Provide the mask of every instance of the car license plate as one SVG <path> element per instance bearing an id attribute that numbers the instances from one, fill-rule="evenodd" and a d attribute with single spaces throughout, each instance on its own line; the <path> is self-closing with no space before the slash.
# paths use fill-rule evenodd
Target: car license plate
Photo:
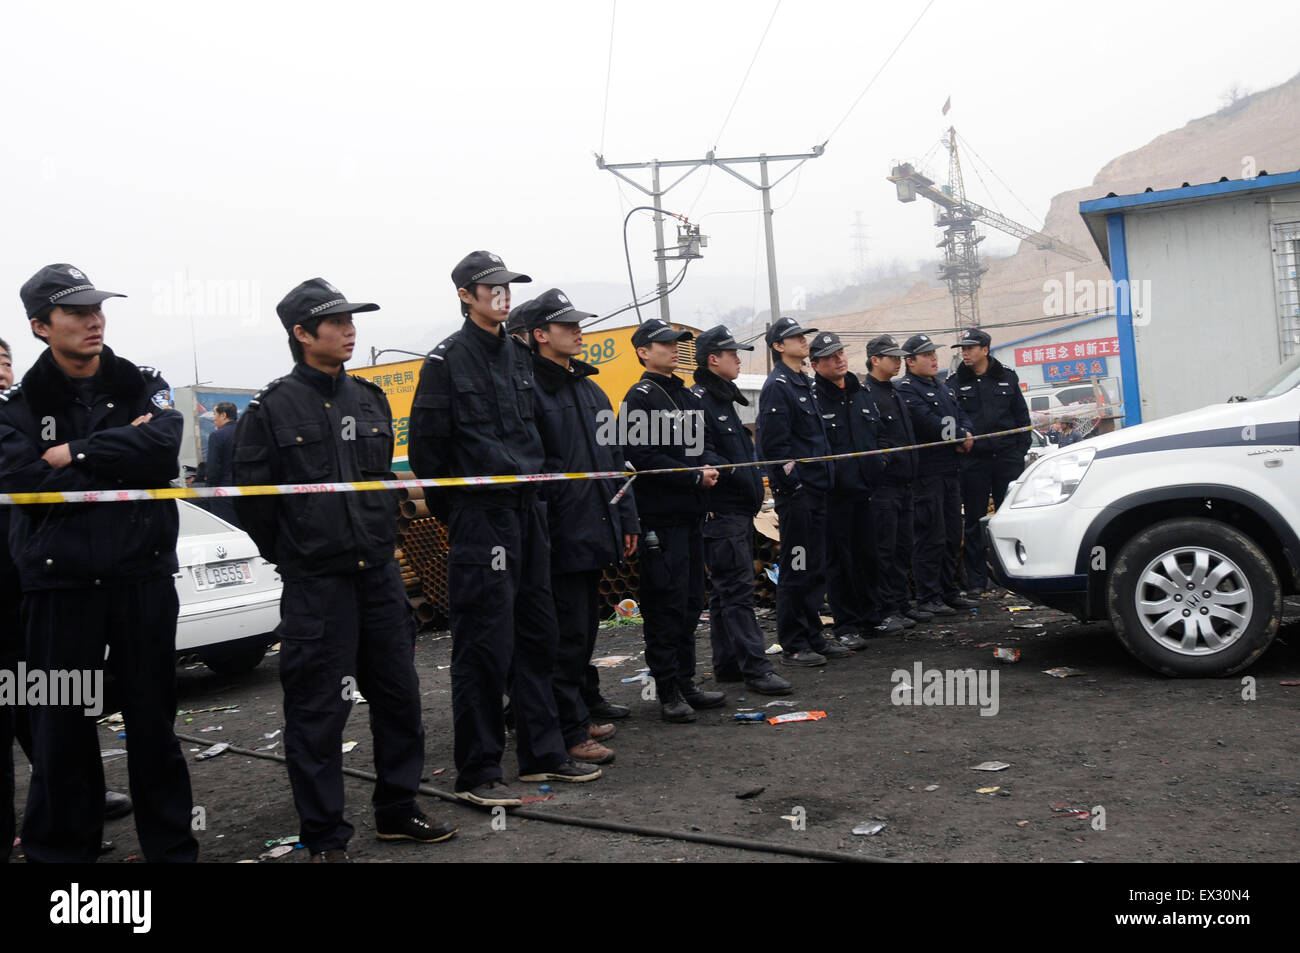
<path id="1" fill-rule="evenodd" d="M 254 583 L 248 559 L 218 563 L 198 565 L 191 567 L 196 589 L 203 590 Z"/>

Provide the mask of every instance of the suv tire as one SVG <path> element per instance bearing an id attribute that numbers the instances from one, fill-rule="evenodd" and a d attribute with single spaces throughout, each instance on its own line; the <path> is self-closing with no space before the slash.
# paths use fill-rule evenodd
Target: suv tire
<path id="1" fill-rule="evenodd" d="M 267 641 L 264 639 L 256 641 L 240 641 L 227 646 L 216 646 L 199 652 L 199 657 L 208 668 L 220 675 L 232 676 L 246 674 L 256 668 L 264 658 L 268 648 Z"/>
<path id="2" fill-rule="evenodd" d="M 1226 523 L 1201 518 L 1184 518 L 1162 521 L 1138 533 L 1123 546 L 1107 581 L 1107 607 L 1119 640 L 1133 656 L 1151 668 L 1169 676 L 1213 677 L 1230 675 L 1251 665 L 1270 645 L 1278 630 L 1282 606 L 1281 586 L 1274 567 L 1254 541 Z"/>

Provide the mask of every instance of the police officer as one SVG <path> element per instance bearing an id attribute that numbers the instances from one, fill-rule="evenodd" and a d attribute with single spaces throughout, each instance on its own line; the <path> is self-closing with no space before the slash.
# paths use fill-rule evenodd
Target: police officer
<path id="1" fill-rule="evenodd" d="M 753 518 L 762 507 L 764 491 L 758 466 L 719 469 L 719 482 L 706 492 L 707 510 L 703 530 L 705 557 L 711 584 L 710 621 L 714 679 L 719 682 L 744 681 L 749 689 L 765 695 L 787 695 L 794 690 L 789 682 L 776 674 L 765 652 L 765 639 L 754 614 Z M 750 463 L 755 460 L 753 442 L 740 419 L 736 404 L 749 405 L 734 382 L 740 374 L 739 350 L 753 351 L 753 346 L 739 344 L 725 326 L 719 325 L 700 334 L 696 341 L 695 386 L 689 390 L 702 413 L 717 463 Z"/>
<path id="2" fill-rule="evenodd" d="M 870 500 L 876 571 L 876 609 L 883 619 L 875 630 L 883 634 L 892 634 L 914 626 L 916 621 L 929 621 L 933 615 L 909 608 L 907 578 L 913 547 L 913 484 L 916 477 L 916 451 L 906 450 L 881 455 L 884 469 Z M 867 348 L 869 373 L 864 382 L 877 415 L 880 448 L 911 446 L 917 442 L 908 412 L 892 383 L 900 368 L 903 351 L 892 336 L 885 334 L 872 339 Z"/>
<path id="3" fill-rule="evenodd" d="M 834 622 L 835 636 L 848 649 L 861 649 L 867 644 L 862 634 L 879 624 L 871 592 L 876 574 L 872 549 L 873 534 L 870 516 L 870 496 L 883 468 L 883 455 L 835 461 L 833 483 L 827 497 L 827 599 Z M 812 340 L 810 356 L 820 412 L 825 425 L 831 454 L 877 450 L 878 444 L 876 415 L 871 397 L 848 367 L 844 346 L 837 334 L 821 331 Z"/>
<path id="4" fill-rule="evenodd" d="M 18 663 L 23 656 L 23 635 L 20 612 L 21 590 L 17 568 L 10 555 L 8 537 L 10 514 L 13 507 L 0 505 L 0 671 L 16 672 Z M 0 854 L 0 863 L 7 862 L 16 832 L 13 804 L 15 785 L 13 742 L 17 740 L 30 761 L 32 748 L 25 706 L 0 704 L 0 766 L 3 776 L 0 782 Z M 13 385 L 12 354 L 8 344 L 0 338 L 0 394 Z"/>
<path id="5" fill-rule="evenodd" d="M 847 658 L 852 652 L 835 641 L 827 641 L 821 634 L 820 610 L 826 590 L 825 546 L 826 522 L 826 495 L 831 488 L 834 465 L 830 462 L 798 463 L 794 461 L 769 467 L 769 482 L 773 492 L 780 536 L 781 556 L 776 595 L 778 632 L 783 664 L 798 666 L 823 666 L 828 658 Z M 803 372 L 803 362 L 810 352 L 806 335 L 816 333 L 817 329 L 803 329 L 793 318 L 781 317 L 766 331 L 765 340 L 773 352 L 774 366 L 760 394 L 757 437 L 760 459 L 777 460 L 830 455 L 829 446 L 813 381 Z"/>
<path id="6" fill-rule="evenodd" d="M 570 759 L 560 730 L 552 682 L 558 634 L 550 576 L 550 541 L 546 512 L 536 484 L 521 483 L 487 487 L 450 488 L 425 495 L 432 513 L 447 522 L 449 534 L 448 586 L 452 647 L 451 681 L 458 797 L 481 806 L 520 806 L 523 795 L 503 782 L 500 762 L 504 748 L 503 694 L 509 693 L 514 709 L 520 780 L 593 781 L 601 776 L 601 769 L 577 764 Z M 510 283 L 531 281 L 530 277 L 507 270 L 499 255 L 475 250 L 451 271 L 465 324 L 430 351 L 421 370 L 411 416 L 409 460 L 419 478 L 541 473 L 545 452 L 536 424 L 534 370 L 528 347 L 502 330 L 510 310 Z"/>
<path id="7" fill-rule="evenodd" d="M 173 730 L 176 707 L 174 654 L 178 599 L 172 576 L 176 572 L 177 510 L 173 501 L 17 506 L 10 514 L 9 542 L 22 586 L 27 665 L 33 670 L 90 673 L 108 667 L 120 685 L 125 723 L 131 741 L 128 768 L 141 849 L 149 862 L 195 861 L 199 849 L 190 829 L 192 801 L 188 773 Z M 0 492 L 101 490 L 164 487 L 176 476 L 183 421 L 172 405 L 170 387 L 156 370 L 127 362 L 104 344 L 103 300 L 122 295 L 96 290 L 84 272 L 66 263 L 41 268 L 19 291 L 33 334 L 49 346 L 19 384 L 0 395 Z M 101 850 L 104 810 L 103 770 L 95 724 L 80 704 L 30 706 L 33 770 L 21 839 L 29 859 L 42 862 L 93 862 Z"/>
<path id="8" fill-rule="evenodd" d="M 964 549 L 963 562 L 969 594 L 989 590 L 983 530 L 980 520 L 987 514 L 990 494 L 996 507 L 1001 506 L 1008 484 L 1024 469 L 1024 455 L 1031 443 L 1030 434 L 1025 433 L 975 441 L 961 469 L 961 480 L 964 515 Z M 976 435 L 1030 426 L 1029 412 L 1015 372 L 990 355 L 991 337 L 981 329 L 968 327 L 954 348 L 961 348 L 962 363 L 947 381 L 962 411 L 970 421 Z"/>
<path id="9" fill-rule="evenodd" d="M 394 494 L 383 491 L 237 498 L 239 516 L 265 558 L 275 563 L 283 579 L 280 672 L 284 693 L 286 759 L 303 841 L 314 862 L 344 862 L 354 827 L 345 819 L 341 746 L 343 731 L 358 688 L 368 698 L 378 780 L 373 796 L 377 836 L 382 839 L 438 842 L 455 835 L 454 827 L 428 819 L 415 804 L 424 761 L 424 733 L 414 655 L 415 628 L 395 558 Z M 350 302 L 330 282 L 314 277 L 293 288 L 276 307 L 296 363 L 291 373 L 270 383 L 252 399 L 235 432 L 234 475 L 239 484 L 300 484 L 391 479 L 393 436 L 390 409 L 382 389 L 368 380 L 343 372 L 356 341 L 352 314 L 377 310 L 376 304 Z"/>
<path id="10" fill-rule="evenodd" d="M 906 406 L 919 444 L 967 437 L 963 443 L 927 448 L 917 452 L 917 476 L 914 486 L 914 550 L 912 564 L 918 610 L 941 616 L 952 616 L 957 609 L 969 609 L 978 604 L 962 596 L 957 583 L 956 565 L 962 538 L 961 495 L 958 463 L 973 445 L 971 423 L 937 373 L 939 369 L 935 343 L 925 333 L 911 336 L 903 345 L 907 372 L 895 387 Z"/>
<path id="11" fill-rule="evenodd" d="M 637 504 L 643 532 L 639 569 L 639 591 L 646 655 L 664 720 L 675 723 L 694 722 L 696 709 L 720 707 L 725 701 L 725 693 L 704 691 L 695 684 L 695 632 L 704 603 L 705 575 L 701 529 L 705 508 L 705 490 L 718 482 L 719 472 L 711 467 L 686 472 L 637 478 Z M 699 467 L 709 461 L 712 452 L 700 412 L 675 371 L 678 360 L 677 341 L 691 339 L 690 331 L 676 330 L 660 319 L 648 319 L 637 328 L 631 340 L 645 372 L 623 399 L 619 423 L 625 457 L 635 470 Z"/>
<path id="12" fill-rule="evenodd" d="M 570 757 L 579 762 L 602 764 L 614 761 L 614 751 L 603 744 L 615 734 L 614 724 L 594 723 L 582 693 L 599 626 L 599 582 L 603 568 L 618 564 L 635 554 L 639 527 L 631 489 L 612 505 L 621 483 L 614 480 L 573 480 L 540 484 L 546 506 L 551 544 L 551 584 L 559 633 L 554 675 L 554 692 L 561 731 Z M 621 451 L 609 425 L 614 417 L 608 397 L 592 379 L 598 368 L 576 358 L 584 346 L 580 321 L 596 315 L 577 310 L 561 290 L 552 289 L 513 310 L 535 342 L 533 358 L 538 425 L 545 454 L 543 473 L 624 470 Z"/>

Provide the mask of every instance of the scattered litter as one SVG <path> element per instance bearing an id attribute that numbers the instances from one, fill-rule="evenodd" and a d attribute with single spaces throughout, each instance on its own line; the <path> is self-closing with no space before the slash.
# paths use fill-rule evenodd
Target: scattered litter
<path id="1" fill-rule="evenodd" d="M 625 598 L 615 606 L 615 610 L 618 615 L 623 618 L 640 618 L 640 608 L 637 602 L 630 598 Z"/>
<path id="2" fill-rule="evenodd" d="M 269 751 L 275 749 L 280 744 L 279 740 L 265 746 L 260 747 L 256 750 Z"/>
<path id="3" fill-rule="evenodd" d="M 1020 658 L 1020 650 L 1013 648 L 1005 648 L 1000 646 L 995 648 L 993 655 L 996 660 L 1010 662 L 1018 662 Z"/>
<path id="4" fill-rule="evenodd" d="M 976 793 L 983 794 L 991 794 L 996 792 L 1000 790 L 1000 786 L 991 786 L 993 787 L 988 787 L 977 789 Z"/>
<path id="5" fill-rule="evenodd" d="M 1070 667 L 1058 667 L 1042 671 L 1044 671 L 1044 673 L 1056 678 L 1064 678 L 1086 674 L 1083 670 Z"/>
<path id="6" fill-rule="evenodd" d="M 765 721 L 765 716 L 760 712 L 738 712 L 733 715 L 733 719 L 738 721 L 757 722 Z"/>
<path id="7" fill-rule="evenodd" d="M 294 845 L 299 844 L 299 835 L 287 835 L 282 837 L 265 842 L 264 847 L 269 849 L 281 846 L 289 846 L 292 851 Z"/>
<path id="8" fill-rule="evenodd" d="M 442 768 L 439 768 L 431 772 L 431 776 L 436 776 L 440 775 L 446 771 L 446 767 Z"/>
<path id="9" fill-rule="evenodd" d="M 1019 606 L 1005 606 L 1006 611 L 1013 612 L 1030 610 L 1033 607 L 1025 605 L 1021 605 Z"/>
<path id="10" fill-rule="evenodd" d="M 441 671 L 450 668 L 450 665 L 439 665 L 438 667 L 437 665 L 437 670 Z"/>
<path id="11" fill-rule="evenodd" d="M 227 742 L 222 742 L 213 745 L 195 756 L 195 760 L 204 760 L 217 757 L 231 747 L 231 743 Z"/>
<path id="12" fill-rule="evenodd" d="M 523 804 L 528 804 L 553 800 L 555 796 L 552 792 L 541 796 L 524 796 L 520 799 Z"/>
<path id="13" fill-rule="evenodd" d="M 972 767 L 972 770 L 995 772 L 1004 770 L 1012 766 L 1008 763 L 997 761 L 987 761 Z"/>
<path id="14" fill-rule="evenodd" d="M 1068 818 L 1081 819 L 1087 819 L 1091 818 L 1091 812 L 1087 809 L 1071 807 L 1062 803 L 1061 805 L 1053 805 L 1053 809 L 1059 811 L 1050 816 L 1054 819 L 1064 819 Z"/>
<path id="15" fill-rule="evenodd" d="M 354 741 L 349 741 L 342 744 L 342 753 L 348 753 L 354 749 L 357 746 L 358 742 Z"/>
<path id="16" fill-rule="evenodd" d="M 1300 686 L 1300 681 L 1294 680 L 1290 680 L 1286 681 L 1281 681 L 1279 684 L 1283 686 L 1291 687 Z"/>
<path id="17" fill-rule="evenodd" d="M 824 615 L 820 615 L 819 617 L 822 624 L 825 625 L 834 625 L 834 619 L 830 616 Z"/>
<path id="18" fill-rule="evenodd" d="M 232 705 L 226 706 L 219 706 L 201 709 L 191 710 L 182 710 L 177 712 L 178 715 L 192 715 L 225 711 L 239 711 L 238 706 Z"/>
<path id="19" fill-rule="evenodd" d="M 541 784 L 538 789 L 541 794 L 549 793 L 551 790 L 551 786 L 548 784 Z"/>
<path id="20" fill-rule="evenodd" d="M 870 823 L 855 826 L 852 830 L 853 835 L 872 836 L 878 834 L 885 829 L 886 824 L 882 822 Z"/>
<path id="21" fill-rule="evenodd" d="M 940 629 L 937 634 L 942 637 L 947 637 L 952 636 L 956 634 L 955 630 L 947 629 Z"/>
<path id="22" fill-rule="evenodd" d="M 352 700 L 358 704 L 368 704 L 368 700 L 364 697 L 360 691 L 353 689 L 352 692 Z"/>
<path id="23" fill-rule="evenodd" d="M 767 719 L 768 723 L 774 725 L 794 722 L 807 721 L 813 721 L 825 719 L 828 715 L 823 711 L 801 711 L 782 714 Z"/>
<path id="24" fill-rule="evenodd" d="M 779 573 L 779 565 L 773 565 L 765 568 L 765 573 L 773 585 L 778 585 Z"/>
<path id="25" fill-rule="evenodd" d="M 1014 624 L 1011 628 L 1020 629 L 1035 629 L 1044 628 L 1044 624 L 1037 622 L 1030 623 Z"/>
<path id="26" fill-rule="evenodd" d="M 290 844 L 281 844 L 264 853 L 259 856 L 259 860 L 265 861 L 278 859 L 280 857 L 293 852 L 295 847 Z"/>
<path id="27" fill-rule="evenodd" d="M 642 668 L 636 675 L 621 679 L 621 683 L 626 684 L 647 681 L 649 678 L 649 668 Z"/>
<path id="28" fill-rule="evenodd" d="M 117 738 L 121 739 L 125 739 L 127 736 L 125 732 L 120 732 L 117 734 Z"/>
<path id="29" fill-rule="evenodd" d="M 767 703 L 764 707 L 779 707 L 794 708 L 796 703 L 787 700 L 775 700 Z"/>
<path id="30" fill-rule="evenodd" d="M 121 748 L 113 748 L 109 749 L 101 750 L 101 759 L 128 754 L 127 749 Z"/>
<path id="31" fill-rule="evenodd" d="M 930 792 L 940 789 L 938 788 L 941 787 L 937 784 L 932 784 L 925 787 L 923 791 Z"/>
<path id="32" fill-rule="evenodd" d="M 263 739 L 268 740 L 274 739 L 278 734 L 279 736 L 281 730 L 278 729 L 272 732 L 263 734 Z"/>
<path id="33" fill-rule="evenodd" d="M 209 726 L 200 729 L 200 733 L 204 733 L 223 730 L 223 726 L 219 725 Z"/>
<path id="34" fill-rule="evenodd" d="M 124 719 L 121 712 L 116 712 L 105 717 L 99 720 L 96 724 L 113 727 L 124 726 Z"/>
<path id="35" fill-rule="evenodd" d="M 783 653 L 783 647 L 778 643 L 774 643 L 773 645 L 768 647 L 765 651 L 765 655 L 775 655 Z"/>
<path id="36" fill-rule="evenodd" d="M 1024 827 L 1029 824 L 1029 820 L 1022 820 L 1016 822 L 1016 826 L 1020 827 Z"/>
<path id="37" fill-rule="evenodd" d="M 802 820 L 799 816 L 790 814 L 791 815 L 781 815 L 781 819 L 787 821 L 792 822 Z"/>
<path id="38" fill-rule="evenodd" d="M 738 799 L 749 799 L 757 796 L 761 794 L 765 791 L 765 786 L 758 786 L 736 794 L 735 797 Z"/>
<path id="39" fill-rule="evenodd" d="M 618 666 L 627 661 L 632 660 L 636 656 L 626 655 L 614 655 L 594 659 L 590 662 L 593 666 L 610 668 Z"/>

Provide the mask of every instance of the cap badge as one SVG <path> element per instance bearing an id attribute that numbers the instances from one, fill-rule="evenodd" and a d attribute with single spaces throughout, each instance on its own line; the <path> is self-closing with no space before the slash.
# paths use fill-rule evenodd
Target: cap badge
<path id="1" fill-rule="evenodd" d="M 79 280 L 85 280 L 85 274 L 75 268 L 68 268 L 68 274 L 72 277 Z"/>

